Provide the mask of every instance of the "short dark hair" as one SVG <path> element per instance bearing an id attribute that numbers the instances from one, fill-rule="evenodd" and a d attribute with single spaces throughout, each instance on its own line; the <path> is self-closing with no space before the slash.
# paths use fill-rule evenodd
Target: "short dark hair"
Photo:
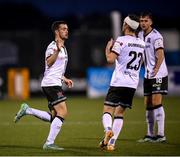
<path id="1" fill-rule="evenodd" d="M 51 26 L 51 30 L 52 30 L 54 34 L 55 30 L 57 30 L 58 29 L 60 24 L 67 24 L 67 22 L 63 21 L 54 21 Z"/>
<path id="2" fill-rule="evenodd" d="M 130 14 L 128 15 L 130 19 L 136 21 L 136 22 L 140 22 L 139 18 L 140 17 L 134 14 Z"/>
<path id="3" fill-rule="evenodd" d="M 140 17 L 143 17 L 148 16 L 152 21 L 153 19 L 152 13 L 148 11 L 145 11 L 140 13 Z"/>

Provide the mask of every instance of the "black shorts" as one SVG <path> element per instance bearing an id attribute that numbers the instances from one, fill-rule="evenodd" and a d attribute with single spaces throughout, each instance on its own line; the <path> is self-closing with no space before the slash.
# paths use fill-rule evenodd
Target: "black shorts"
<path id="1" fill-rule="evenodd" d="M 53 107 L 53 106 L 57 104 L 66 100 L 67 99 L 65 95 L 64 97 L 64 92 L 61 86 L 51 86 L 47 87 L 42 87 L 43 92 L 46 96 L 48 101 L 48 106 L 51 111 Z"/>
<path id="2" fill-rule="evenodd" d="M 132 88 L 124 87 L 112 87 L 112 85 L 109 89 L 105 99 L 104 105 L 112 106 L 113 107 L 117 107 L 119 105 L 125 108 L 127 108 L 125 107 L 131 108 L 132 104 L 132 102 L 136 89 Z"/>
<path id="3" fill-rule="evenodd" d="M 168 76 L 161 78 L 148 79 L 144 78 L 144 96 L 146 96 L 154 94 L 167 94 L 168 92 Z"/>

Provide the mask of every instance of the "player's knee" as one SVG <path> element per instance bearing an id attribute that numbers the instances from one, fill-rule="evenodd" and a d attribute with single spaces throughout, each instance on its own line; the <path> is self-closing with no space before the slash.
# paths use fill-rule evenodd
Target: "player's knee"
<path id="1" fill-rule="evenodd" d="M 153 99 L 152 100 L 152 104 L 153 106 L 161 104 L 161 99 L 155 98 Z"/>
<path id="2" fill-rule="evenodd" d="M 111 114 L 112 115 L 114 108 L 110 106 L 104 105 L 104 107 L 103 112 L 106 113 L 107 112 Z"/>
<path id="3" fill-rule="evenodd" d="M 152 102 L 153 106 L 156 105 L 163 103 L 162 102 L 162 95 L 160 94 L 154 94 L 152 97 Z"/>
<path id="4" fill-rule="evenodd" d="M 62 112 L 62 110 L 59 112 L 57 112 L 57 116 L 59 116 L 65 118 L 66 118 L 68 114 L 67 110 L 63 110 Z"/>

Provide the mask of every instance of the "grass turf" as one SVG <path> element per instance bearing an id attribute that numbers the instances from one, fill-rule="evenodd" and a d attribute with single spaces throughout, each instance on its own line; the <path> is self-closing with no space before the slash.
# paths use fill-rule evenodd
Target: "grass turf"
<path id="1" fill-rule="evenodd" d="M 23 117 L 16 125 L 13 121 L 16 112 L 17 112 L 22 101 L 18 100 L 0 100 L 0 155 L 7 156 L 79 156 L 149 156 L 158 156 L 162 155 L 169 156 L 179 156 L 180 154 L 180 103 L 180 98 L 176 97 L 165 97 L 164 101 L 164 105 L 166 116 L 166 121 L 165 130 L 167 139 L 167 143 L 138 143 L 137 140 L 145 135 L 146 131 L 145 114 L 145 109 L 143 103 L 143 98 L 135 98 L 133 102 L 133 107 L 130 111 L 128 108 L 124 117 L 124 125 L 120 135 L 116 143 L 116 150 L 113 152 L 102 151 L 97 147 L 104 134 L 101 120 L 103 105 L 103 99 L 88 99 L 85 97 L 69 97 L 67 101 L 69 114 L 62 128 L 61 132 L 58 136 L 55 143 L 60 146 L 66 149 L 63 151 L 46 151 L 42 149 L 42 147 L 47 137 L 49 130 L 49 123 L 41 121 L 35 117 L 29 116 Z M 37 99 L 30 99 L 26 101 L 32 107 L 48 111 L 46 99 L 41 98 Z"/>

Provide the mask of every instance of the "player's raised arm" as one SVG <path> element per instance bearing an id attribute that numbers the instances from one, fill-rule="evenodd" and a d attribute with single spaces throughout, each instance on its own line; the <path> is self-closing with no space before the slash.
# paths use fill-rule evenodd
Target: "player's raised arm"
<path id="1" fill-rule="evenodd" d="M 117 55 L 116 54 L 112 52 L 111 47 L 112 49 L 113 43 L 114 43 L 112 37 L 108 42 L 105 49 L 106 58 L 108 63 L 114 63 L 116 58 L 117 58 Z"/>

